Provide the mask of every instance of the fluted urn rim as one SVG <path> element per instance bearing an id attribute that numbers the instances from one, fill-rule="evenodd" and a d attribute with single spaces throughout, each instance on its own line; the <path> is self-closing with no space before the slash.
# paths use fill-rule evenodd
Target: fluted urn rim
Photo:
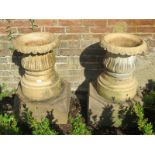
<path id="1" fill-rule="evenodd" d="M 29 53 L 36 54 L 41 54 L 46 53 L 52 50 L 56 47 L 57 47 L 59 43 L 59 39 L 55 36 L 52 34 L 48 32 L 32 32 L 34 33 L 30 33 L 23 35 L 22 35 L 18 37 L 13 40 L 13 45 L 17 51 L 25 54 L 31 54 Z"/>
<path id="2" fill-rule="evenodd" d="M 102 47 L 109 52 L 115 54 L 126 55 L 130 55 L 128 56 L 134 55 L 141 54 L 147 51 L 147 45 L 145 41 L 143 40 L 138 36 L 132 34 L 124 33 L 110 33 L 104 36 L 103 36 L 100 42 L 101 47 Z"/>

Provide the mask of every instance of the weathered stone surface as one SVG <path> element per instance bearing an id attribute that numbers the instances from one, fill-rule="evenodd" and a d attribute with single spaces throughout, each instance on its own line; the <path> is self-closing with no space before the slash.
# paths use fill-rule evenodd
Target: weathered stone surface
<path id="1" fill-rule="evenodd" d="M 31 33 L 20 36 L 13 40 L 13 44 L 17 52 L 22 54 L 21 61 L 22 68 L 24 68 L 24 75 L 22 76 L 20 84 L 21 84 L 21 89 L 22 93 L 32 101 L 41 101 L 46 100 L 59 95 L 61 90 L 61 81 L 54 68 L 55 64 L 55 55 L 53 51 L 53 47 L 54 48 L 58 45 L 59 41 L 55 36 L 49 33 L 45 32 L 36 32 L 38 33 L 32 32 L 34 33 Z"/>
<path id="2" fill-rule="evenodd" d="M 7 63 L 7 58 L 5 57 L 0 57 L 0 63 Z"/>
<path id="3" fill-rule="evenodd" d="M 146 55 L 142 56 L 137 56 L 136 69 L 135 73 L 135 77 L 137 78 L 139 86 L 144 87 L 148 81 L 148 80 L 153 79 L 151 80 L 155 80 L 155 52 L 150 52 Z"/>
<path id="4" fill-rule="evenodd" d="M 54 117 L 54 122 L 55 120 L 57 124 L 66 124 L 68 120 L 68 116 L 70 105 L 70 97 L 71 99 L 70 86 L 68 82 L 63 81 L 63 89 L 60 95 L 56 97 L 43 101 L 31 101 L 22 94 L 20 87 L 18 87 L 18 92 L 17 90 L 16 96 L 14 100 L 14 111 L 17 116 L 17 117 L 22 116 L 22 114 L 24 110 L 23 106 L 26 105 L 26 106 L 32 113 L 33 117 L 39 121 L 47 116 L 52 112 L 52 114 Z"/>
<path id="5" fill-rule="evenodd" d="M 133 35 L 125 33 L 112 33 L 106 35 L 102 38 L 100 43 L 102 48 L 103 47 L 106 51 L 105 56 L 103 62 L 105 69 L 103 73 L 97 78 L 97 92 L 102 96 L 110 100 L 113 98 L 117 101 L 124 101 L 130 98 L 131 100 L 136 94 L 138 84 L 137 80 L 134 78 L 133 73 L 135 69 L 135 62 L 136 58 L 135 55 L 140 54 L 141 54 L 147 51 L 147 46 L 146 42 L 141 39 L 140 37 Z"/>
<path id="6" fill-rule="evenodd" d="M 130 105 L 130 103 L 126 102 L 122 102 L 118 103 L 106 100 L 106 99 L 98 94 L 95 88 L 91 82 L 89 85 L 89 103 L 88 107 L 90 114 L 90 121 L 93 123 L 102 123 L 102 126 L 109 127 L 113 127 L 111 126 L 117 127 L 121 126 L 122 122 L 122 117 L 120 117 L 119 113 L 122 108 L 129 107 Z M 133 100 L 140 102 L 141 102 L 140 98 L 139 98 L 136 96 Z"/>

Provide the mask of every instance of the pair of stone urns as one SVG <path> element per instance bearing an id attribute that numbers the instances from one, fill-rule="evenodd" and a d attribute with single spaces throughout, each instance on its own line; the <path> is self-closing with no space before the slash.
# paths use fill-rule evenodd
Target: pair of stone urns
<path id="1" fill-rule="evenodd" d="M 26 106 L 32 112 L 35 119 L 40 120 L 48 115 L 53 115 L 58 124 L 66 124 L 68 120 L 68 116 L 70 107 L 70 99 L 71 97 L 70 92 L 70 87 L 69 83 L 61 79 L 55 71 L 55 56 L 53 50 L 55 48 L 59 45 L 59 39 L 50 33 L 46 32 L 35 32 L 20 36 L 13 40 L 14 47 L 17 51 L 21 53 L 21 65 L 25 72 L 21 79 L 16 95 L 14 103 L 14 109 L 15 113 L 21 116 Z M 90 83 L 89 92 L 89 110 L 91 110 L 93 115 L 99 119 L 104 108 L 109 104 L 113 106 L 116 110 L 115 104 L 111 104 L 112 99 L 119 103 L 135 97 L 137 90 L 138 83 L 133 74 L 135 69 L 135 65 L 136 55 L 147 51 L 147 44 L 139 37 L 131 34 L 123 33 L 111 33 L 106 35 L 101 39 L 100 44 L 102 48 L 103 46 L 105 52 L 105 56 L 103 60 L 104 69 L 103 73 L 99 75 L 95 86 Z"/>

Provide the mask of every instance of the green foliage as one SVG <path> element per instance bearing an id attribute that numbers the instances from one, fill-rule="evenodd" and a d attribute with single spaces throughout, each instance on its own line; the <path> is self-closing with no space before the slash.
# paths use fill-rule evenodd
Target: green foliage
<path id="1" fill-rule="evenodd" d="M 5 115 L 0 114 L 0 134 L 3 135 L 15 135 L 20 134 L 20 131 L 18 127 L 17 126 L 17 122 L 14 116 L 13 115 L 3 114 Z"/>
<path id="2" fill-rule="evenodd" d="M 70 118 L 71 126 L 72 124 L 72 129 L 71 134 L 74 135 L 90 135 L 91 133 L 87 128 L 85 123 L 84 123 L 82 119 L 82 115 L 81 114 L 77 114 L 75 118 Z"/>
<path id="3" fill-rule="evenodd" d="M 149 94 L 144 95 L 143 100 L 145 104 L 145 108 L 147 105 L 147 108 L 155 108 L 155 91 L 151 91 L 150 93 L 149 91 Z"/>
<path id="4" fill-rule="evenodd" d="M 50 125 L 49 119 L 46 118 L 44 119 L 40 122 L 36 121 L 32 116 L 32 112 L 31 112 L 26 108 L 24 112 L 24 122 L 28 125 L 31 130 L 33 135 L 57 135 L 58 133 L 51 128 L 51 123 Z"/>
<path id="5" fill-rule="evenodd" d="M 144 110 L 142 106 L 140 105 L 142 104 L 136 103 L 134 106 L 134 110 L 138 119 L 137 121 L 138 127 L 139 130 L 145 135 L 152 135 L 153 133 L 153 127 L 151 123 L 149 123 L 147 118 L 145 118 L 144 114 Z"/>
<path id="6" fill-rule="evenodd" d="M 144 88 L 143 96 L 143 100 L 145 104 L 145 108 L 155 108 L 155 103 L 154 105 L 155 101 L 155 81 L 151 80 L 149 80 L 147 85 L 146 86 L 145 90 Z"/>
<path id="7" fill-rule="evenodd" d="M 9 19 L 7 19 L 8 24 L 6 28 L 7 36 L 9 41 L 12 41 L 10 40 L 14 39 L 13 33 L 14 35 L 14 33 L 11 28 L 11 20 Z"/>
<path id="8" fill-rule="evenodd" d="M 15 93 L 15 89 L 10 90 L 8 89 L 6 84 L 2 83 L 0 86 L 0 101 L 4 98 L 10 96 L 14 93 Z"/>
<path id="9" fill-rule="evenodd" d="M 113 27 L 113 32 L 115 33 L 122 32 L 126 32 L 127 30 L 127 23 L 125 22 L 117 22 Z"/>
<path id="10" fill-rule="evenodd" d="M 29 19 L 31 27 L 32 28 L 30 28 L 33 32 L 37 26 L 38 27 L 39 26 L 35 24 L 35 20 Z"/>

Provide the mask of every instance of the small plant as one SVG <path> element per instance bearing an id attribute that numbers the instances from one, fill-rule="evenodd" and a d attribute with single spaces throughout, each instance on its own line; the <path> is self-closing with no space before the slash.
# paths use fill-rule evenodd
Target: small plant
<path id="1" fill-rule="evenodd" d="M 18 127 L 17 126 L 17 122 L 14 116 L 13 115 L 5 114 L 4 115 L 0 114 L 0 134 L 3 135 L 15 135 L 20 134 L 20 131 Z"/>
<path id="2" fill-rule="evenodd" d="M 32 116 L 32 112 L 31 112 L 26 108 L 24 112 L 24 122 L 28 125 L 31 130 L 33 135 L 57 135 L 58 133 L 51 128 L 51 123 L 50 125 L 49 119 L 46 118 L 40 122 L 36 121 Z"/>
<path id="3" fill-rule="evenodd" d="M 31 19 L 29 19 L 31 27 L 32 28 L 30 28 L 33 32 L 37 26 L 38 27 L 39 26 L 35 24 L 35 20 Z"/>
<path id="4" fill-rule="evenodd" d="M 14 33 L 11 28 L 11 20 L 9 19 L 7 19 L 8 24 L 6 28 L 6 32 L 8 33 L 7 36 L 9 41 L 12 41 L 10 40 L 14 39 L 13 33 L 14 35 Z"/>
<path id="5" fill-rule="evenodd" d="M 118 22 L 114 25 L 113 30 L 114 33 L 122 32 L 126 32 L 127 30 L 127 23 L 125 22 Z"/>
<path id="6" fill-rule="evenodd" d="M 72 127 L 72 129 L 71 134 L 74 135 L 90 135 L 91 133 L 87 128 L 85 123 L 83 122 L 82 115 L 78 113 L 75 118 L 72 118 L 71 116 L 70 120 Z"/>
<path id="7" fill-rule="evenodd" d="M 134 110 L 138 119 L 137 121 L 138 129 L 145 135 L 153 135 L 154 133 L 153 132 L 153 128 L 152 124 L 148 122 L 148 119 L 144 117 L 144 110 L 142 106 L 140 105 L 142 104 L 136 103 L 134 106 Z"/>
<path id="8" fill-rule="evenodd" d="M 148 93 L 150 94 L 146 94 L 143 96 L 143 100 L 145 104 L 145 107 L 150 108 L 155 108 L 155 91 L 151 91 L 151 92 Z"/>
<path id="9" fill-rule="evenodd" d="M 15 38 L 14 33 L 16 33 L 12 31 L 11 25 L 11 21 L 12 20 L 8 19 L 6 20 L 8 24 L 5 31 L 7 33 L 7 37 L 9 41 L 11 41 Z M 12 51 L 16 50 L 13 48 L 15 47 L 10 46 L 9 49 Z"/>
<path id="10" fill-rule="evenodd" d="M 143 95 L 144 109 L 153 110 L 155 107 L 155 103 L 154 105 L 155 101 L 155 81 L 151 80 L 148 80 L 148 83 L 147 83 L 145 88 L 142 93 Z"/>
<path id="11" fill-rule="evenodd" d="M 4 98 L 10 96 L 14 93 L 15 93 L 15 89 L 10 90 L 8 89 L 6 84 L 2 83 L 0 86 L 0 101 Z"/>

